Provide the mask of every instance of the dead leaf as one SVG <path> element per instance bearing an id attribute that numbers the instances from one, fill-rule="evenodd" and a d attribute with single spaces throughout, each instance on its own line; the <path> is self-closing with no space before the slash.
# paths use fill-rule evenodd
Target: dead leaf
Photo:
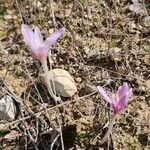
<path id="1" fill-rule="evenodd" d="M 1 98 L 0 103 L 0 119 L 4 120 L 8 120 L 9 121 L 14 119 L 16 115 L 16 110 L 17 112 L 15 103 L 11 96 L 7 95 L 5 95 L 5 96 Z"/>
<path id="2" fill-rule="evenodd" d="M 52 80 L 54 82 L 56 91 L 57 93 L 64 97 L 70 97 L 74 95 L 77 90 L 77 88 L 75 84 L 74 80 L 71 76 L 66 70 L 60 69 L 54 69 L 50 71 L 49 72 L 49 76 L 51 84 L 52 84 Z M 45 84 L 46 86 L 45 75 L 43 74 L 41 74 L 40 77 L 41 82 Z"/>
<path id="3" fill-rule="evenodd" d="M 10 140 L 14 140 L 15 139 L 19 136 L 21 135 L 15 130 L 12 130 L 12 131 L 4 136 L 4 139 Z"/>

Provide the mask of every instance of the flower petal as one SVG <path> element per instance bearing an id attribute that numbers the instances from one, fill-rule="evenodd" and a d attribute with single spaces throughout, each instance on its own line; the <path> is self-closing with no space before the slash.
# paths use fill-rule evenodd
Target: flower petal
<path id="1" fill-rule="evenodd" d="M 118 112 L 122 110 L 127 104 L 129 100 L 129 95 L 127 93 L 125 96 L 121 97 L 121 98 L 117 104 L 116 109 Z"/>
<path id="2" fill-rule="evenodd" d="M 99 86 L 97 87 L 100 93 L 106 101 L 110 103 L 111 105 L 112 103 L 110 97 L 108 96 L 106 92 L 102 87 Z"/>
<path id="3" fill-rule="evenodd" d="M 49 46 L 53 45 L 61 35 L 65 32 L 65 28 L 62 28 L 55 31 L 55 32 L 46 39 L 45 44 Z"/>
<path id="4" fill-rule="evenodd" d="M 116 96 L 113 94 L 111 97 L 111 101 L 112 103 L 110 105 L 114 112 L 114 114 L 117 114 L 118 113 L 117 106 L 118 101 L 116 100 Z"/>
<path id="5" fill-rule="evenodd" d="M 124 83 L 123 85 L 119 87 L 117 93 L 119 96 L 119 97 L 123 97 L 125 94 L 129 92 L 129 88 L 127 84 L 128 83 Z"/>
<path id="6" fill-rule="evenodd" d="M 24 38 L 24 42 L 31 48 L 29 49 L 34 49 L 34 34 L 31 28 L 30 29 L 27 25 L 23 24 L 21 26 L 21 30 Z"/>
<path id="7" fill-rule="evenodd" d="M 133 95 L 132 90 L 132 89 L 133 88 L 129 89 L 128 94 L 129 98 Z"/>
<path id="8" fill-rule="evenodd" d="M 38 49 L 37 50 L 35 53 L 36 57 L 42 62 L 47 58 L 48 52 L 49 49 L 45 46 L 43 47 L 42 47 Z"/>
<path id="9" fill-rule="evenodd" d="M 116 106 L 118 102 L 114 93 L 111 97 L 111 103 L 113 104 L 111 104 L 114 108 Z"/>
<path id="10" fill-rule="evenodd" d="M 34 33 L 34 37 L 36 49 L 37 49 L 43 46 L 44 44 L 43 38 L 39 29 L 37 28 L 39 27 L 36 27 Z"/>

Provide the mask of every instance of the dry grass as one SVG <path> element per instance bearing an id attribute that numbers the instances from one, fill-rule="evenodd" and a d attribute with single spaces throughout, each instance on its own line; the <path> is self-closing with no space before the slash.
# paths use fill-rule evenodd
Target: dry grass
<path id="1" fill-rule="evenodd" d="M 110 1 L 100 0 L 83 0 L 77 1 L 61 0 L 51 1 L 53 0 L 33 1 L 25 0 L 21 1 L 17 0 L 12 1 L 8 0 L 2 0 L 0 3 L 0 58 L 0 77 L 5 85 L 1 84 L 1 95 L 4 95 L 6 92 L 13 93 L 13 97 L 19 102 L 20 110 L 20 116 L 12 122 L 7 122 L 11 130 L 16 130 L 22 135 L 9 142 L 4 139 L 4 135 L 0 136 L 2 140 L 1 145 L 2 149 L 7 149 L 8 146 L 13 147 L 13 142 L 19 143 L 15 149 L 32 149 L 33 147 L 38 149 L 50 149 L 50 144 L 55 143 L 55 148 L 61 149 L 60 133 L 63 133 L 63 137 L 65 149 L 73 148 L 78 149 L 98 149 L 100 140 L 105 130 L 103 127 L 109 119 L 109 109 L 103 100 L 101 100 L 97 92 L 87 91 L 86 84 L 93 85 L 105 85 L 108 90 L 114 92 L 118 86 L 124 82 L 128 82 L 133 89 L 134 95 L 130 102 L 128 107 L 117 120 L 112 136 L 112 142 L 108 141 L 105 148 L 113 145 L 117 149 L 150 149 L 150 136 L 149 138 L 150 120 L 149 110 L 150 102 L 150 48 L 149 50 L 150 40 L 149 36 L 150 30 L 150 23 L 145 21 L 150 14 L 150 7 L 148 1 L 140 1 L 144 5 L 146 10 L 145 14 L 138 14 L 128 9 L 132 2 L 127 0 L 116 3 Z M 22 40 L 22 36 L 20 30 L 20 26 L 23 22 L 33 27 L 38 26 L 45 37 L 49 35 L 55 29 L 63 26 L 67 29 L 64 35 L 52 49 L 54 63 L 52 68 L 63 68 L 69 71 L 75 80 L 78 88 L 78 93 L 72 99 L 64 99 L 64 103 L 54 106 L 53 102 L 49 105 L 44 105 L 50 98 L 45 87 L 38 82 L 38 75 L 39 71 L 31 55 Z M 63 132 L 60 132 L 60 125 L 63 130 Z M 24 145 L 19 144 L 24 141 Z"/>

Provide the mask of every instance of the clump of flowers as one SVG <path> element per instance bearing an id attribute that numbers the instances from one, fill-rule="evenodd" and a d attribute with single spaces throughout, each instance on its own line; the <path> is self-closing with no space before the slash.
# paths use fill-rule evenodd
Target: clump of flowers
<path id="1" fill-rule="evenodd" d="M 65 31 L 65 28 L 63 28 L 59 29 L 54 32 L 44 41 L 41 33 L 37 26 L 34 31 L 28 26 L 24 24 L 22 24 L 21 29 L 23 35 L 24 41 L 28 46 L 32 54 L 41 62 L 43 67 L 43 71 L 45 72 L 45 76 L 48 90 L 50 94 L 56 102 L 60 100 L 60 98 L 55 96 L 55 95 L 52 89 L 50 82 L 48 73 L 47 60 L 48 53 L 50 48 L 57 40 Z"/>
<path id="2" fill-rule="evenodd" d="M 22 24 L 21 29 L 23 35 L 24 41 L 28 46 L 32 54 L 41 62 L 45 76 L 46 81 L 47 85 L 47 88 L 51 96 L 52 96 L 56 103 L 61 100 L 60 99 L 60 98 L 55 95 L 51 85 L 48 72 L 47 61 L 48 54 L 51 47 L 55 42 L 56 44 L 57 39 L 65 32 L 65 28 L 63 28 L 59 29 L 52 33 L 52 35 L 51 35 L 44 40 L 43 39 L 42 35 L 39 29 L 36 27 L 34 31 L 28 26 L 24 24 Z M 109 96 L 105 90 L 105 89 L 99 86 L 97 87 L 100 93 L 105 100 L 109 103 L 112 110 L 112 116 L 111 121 L 110 121 L 108 130 L 102 140 L 100 144 L 103 144 L 107 139 L 112 130 L 115 119 L 118 114 L 127 106 L 129 99 L 132 95 L 132 89 L 126 84 L 128 83 L 124 83 L 123 85 L 118 88 L 117 92 Z"/>
<path id="3" fill-rule="evenodd" d="M 109 135 L 110 134 L 113 127 L 113 125 L 115 121 L 115 119 L 117 115 L 118 114 L 127 106 L 129 99 L 132 95 L 132 89 L 128 87 L 127 83 L 124 83 L 123 85 L 119 87 L 117 92 L 111 96 L 110 96 L 106 93 L 105 89 L 99 86 L 98 85 L 98 89 L 103 98 L 109 103 L 112 110 L 113 110 L 112 117 L 111 121 L 110 121 L 108 130 L 102 140 L 100 144 L 103 144 L 107 139 Z"/>

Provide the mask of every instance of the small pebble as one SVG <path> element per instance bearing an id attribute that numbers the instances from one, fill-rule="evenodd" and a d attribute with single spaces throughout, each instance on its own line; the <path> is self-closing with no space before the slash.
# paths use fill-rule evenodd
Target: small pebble
<path id="1" fill-rule="evenodd" d="M 4 15 L 4 19 L 7 20 L 12 19 L 12 16 L 10 15 Z"/>
<path id="2" fill-rule="evenodd" d="M 150 16 L 146 16 L 146 18 L 145 16 L 143 22 L 145 27 L 150 27 Z"/>
<path id="3" fill-rule="evenodd" d="M 82 79 L 79 77 L 77 77 L 76 80 L 76 82 L 81 83 Z"/>

